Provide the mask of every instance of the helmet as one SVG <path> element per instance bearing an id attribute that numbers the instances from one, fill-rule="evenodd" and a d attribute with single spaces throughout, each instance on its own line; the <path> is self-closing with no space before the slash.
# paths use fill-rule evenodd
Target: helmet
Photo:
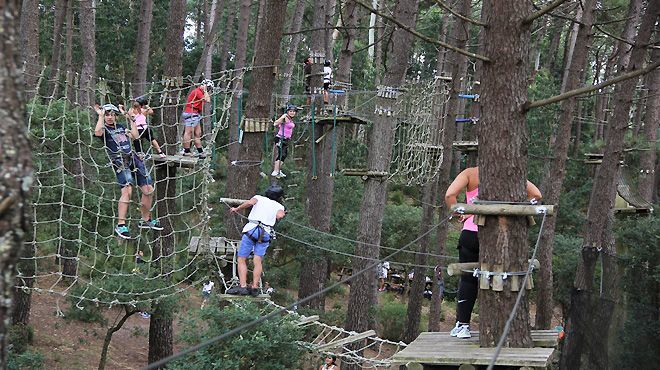
<path id="1" fill-rule="evenodd" d="M 265 196 L 270 199 L 275 201 L 279 201 L 283 196 L 284 195 L 284 191 L 282 187 L 278 185 L 274 184 L 269 186 L 265 192 Z"/>
<path id="2" fill-rule="evenodd" d="M 211 88 L 212 89 L 214 88 L 214 84 L 212 80 L 208 79 L 204 79 L 201 83 L 203 85 L 207 86 L 207 88 Z"/>
<path id="3" fill-rule="evenodd" d="M 112 111 L 116 113 L 120 113 L 119 109 L 113 104 L 109 104 L 111 103 L 103 105 L 102 109 L 105 111 Z"/>
<path id="4" fill-rule="evenodd" d="M 291 104 L 287 104 L 286 109 L 287 112 L 292 110 L 297 111 L 298 107 L 295 105 Z"/>
<path id="5" fill-rule="evenodd" d="M 325 60 L 324 65 L 325 66 L 331 66 L 331 62 L 329 60 Z"/>
<path id="6" fill-rule="evenodd" d="M 143 106 L 147 105 L 148 101 L 147 96 L 143 95 L 144 96 L 140 96 L 136 98 L 135 97 L 135 102 L 136 102 L 142 106 Z"/>

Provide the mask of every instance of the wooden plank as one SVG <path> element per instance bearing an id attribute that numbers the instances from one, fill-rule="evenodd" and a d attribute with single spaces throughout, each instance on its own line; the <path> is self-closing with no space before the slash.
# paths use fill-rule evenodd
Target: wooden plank
<path id="1" fill-rule="evenodd" d="M 321 318 L 317 315 L 312 315 L 314 316 L 307 316 L 303 317 L 295 323 L 297 324 L 295 325 L 302 326 L 319 320 Z"/>
<path id="2" fill-rule="evenodd" d="M 467 262 L 465 263 L 452 263 L 447 266 L 447 273 L 451 276 L 458 275 L 463 273 L 467 274 L 471 274 L 473 272 L 464 272 L 464 270 L 473 270 L 479 267 L 479 262 Z M 540 263 L 538 259 L 532 260 L 528 260 L 528 263 L 532 263 L 535 269 L 540 269 Z"/>
<path id="3" fill-rule="evenodd" d="M 471 331 L 471 338 L 465 339 L 460 339 L 450 336 L 448 332 L 423 332 L 410 344 L 423 347 L 427 345 L 436 349 L 439 345 L 445 346 L 458 345 L 460 346 L 471 345 L 478 347 L 479 337 L 479 331 Z M 532 330 L 531 333 L 532 340 L 535 347 L 555 347 L 558 342 L 558 331 L 551 329 L 549 330 Z"/>
<path id="4" fill-rule="evenodd" d="M 488 290 L 490 287 L 489 275 L 483 274 L 479 276 L 479 285 L 480 289 L 484 290 Z M 486 263 L 482 262 L 480 266 L 481 271 L 489 271 L 490 269 L 490 265 Z"/>
<path id="5" fill-rule="evenodd" d="M 365 332 L 349 336 L 345 338 L 332 342 L 321 345 L 315 348 L 315 350 L 320 351 L 324 351 L 328 349 L 334 348 L 358 341 L 376 335 L 376 333 L 373 329 Z"/>
<path id="6" fill-rule="evenodd" d="M 159 155 L 154 155 L 151 159 L 155 162 L 161 163 L 165 163 L 171 166 L 177 167 L 190 168 L 194 168 L 199 161 L 199 157 L 189 156 L 183 156 L 179 155 L 169 156 L 169 155 L 162 159 Z"/>
<path id="7" fill-rule="evenodd" d="M 248 295 L 243 296 L 243 295 L 220 294 L 219 294 L 218 296 L 220 300 L 238 300 L 259 301 L 263 301 L 271 299 L 270 295 L 266 294 L 261 294 L 255 297 Z"/>
<path id="8" fill-rule="evenodd" d="M 379 171 L 372 171 L 364 169 L 344 169 L 340 172 L 346 176 L 353 176 L 372 177 L 376 177 L 376 178 L 389 176 L 389 172 Z"/>
<path id="9" fill-rule="evenodd" d="M 501 275 L 495 275 L 493 276 L 492 277 L 492 290 L 495 291 L 503 291 L 504 289 L 504 283 L 503 276 Z M 503 270 L 503 266 L 499 264 L 495 265 L 494 264 L 493 272 L 500 273 L 504 272 Z"/>
<path id="10" fill-rule="evenodd" d="M 435 350 L 419 351 L 413 351 L 412 344 L 399 352 L 392 357 L 392 361 L 398 363 L 405 363 L 410 362 L 433 365 L 448 365 L 459 366 L 463 364 L 484 365 L 489 364 L 495 351 L 495 348 L 480 348 L 476 346 L 448 347 L 436 346 Z M 503 348 L 495 363 L 498 366 L 520 366 L 543 367 L 547 366 L 554 351 L 554 348 Z"/>
<path id="11" fill-rule="evenodd" d="M 211 253 L 218 254 L 233 254 L 235 242 L 232 241 L 224 237 L 210 237 L 208 246 L 202 246 L 202 252 L 210 251 Z M 199 246 L 200 248 L 201 238 L 196 236 L 195 236 L 192 237 L 188 246 L 188 251 L 193 254 L 198 252 Z"/>
<path id="12" fill-rule="evenodd" d="M 324 133 L 317 139 L 315 141 L 316 144 L 319 144 L 327 135 L 333 131 L 333 129 L 330 129 Z"/>
<path id="13" fill-rule="evenodd" d="M 452 211 L 458 213 L 474 215 L 511 216 L 531 216 L 540 214 L 540 211 L 545 211 L 548 215 L 552 215 L 554 212 L 554 205 L 536 205 L 514 204 L 472 204 L 458 203 L 451 207 Z"/>
<path id="14" fill-rule="evenodd" d="M 237 206 L 247 201 L 247 200 L 240 199 L 226 198 L 222 197 L 224 198 L 220 198 L 220 202 L 224 203 L 231 206 Z"/>

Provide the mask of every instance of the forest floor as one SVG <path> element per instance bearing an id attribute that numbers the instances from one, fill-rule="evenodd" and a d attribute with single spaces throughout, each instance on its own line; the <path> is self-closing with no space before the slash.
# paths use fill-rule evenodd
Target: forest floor
<path id="1" fill-rule="evenodd" d="M 65 313 L 69 308 L 69 301 L 56 295 L 39 293 L 34 293 L 30 321 L 31 325 L 34 329 L 34 341 L 32 350 L 41 353 L 45 360 L 45 369 L 61 369 L 72 370 L 97 368 L 106 328 L 97 323 L 88 323 L 56 316 L 58 306 Z M 137 369 L 147 364 L 149 319 L 134 313 L 128 320 L 123 327 L 112 336 L 106 369 Z M 177 341 L 180 325 L 179 319 L 200 306 L 202 297 L 194 292 L 182 302 L 184 306 L 174 321 L 175 352 L 186 345 Z M 453 326 L 453 303 L 442 303 L 446 319 L 441 324 L 441 331 L 449 331 Z M 348 301 L 348 288 L 344 297 L 337 296 L 327 299 L 326 308 L 329 310 L 338 303 Z M 105 311 L 105 316 L 109 323 L 115 322 L 116 316 L 124 311 L 119 307 Z M 428 303 L 423 308 L 423 316 L 428 317 Z M 388 293 L 381 293 L 378 301 L 383 301 Z M 531 312 L 533 321 L 534 308 L 532 305 Z M 475 317 L 474 325 L 478 324 L 478 317 Z M 427 326 L 424 321 L 422 327 Z"/>

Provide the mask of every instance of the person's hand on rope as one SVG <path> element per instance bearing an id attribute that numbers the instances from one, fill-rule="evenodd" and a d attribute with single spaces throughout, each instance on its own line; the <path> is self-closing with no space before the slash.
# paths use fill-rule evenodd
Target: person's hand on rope
<path id="1" fill-rule="evenodd" d="M 231 213 L 238 213 L 239 209 L 238 207 L 231 207 L 230 210 Z"/>
<path id="2" fill-rule="evenodd" d="M 94 107 L 95 112 L 100 116 L 102 116 L 104 115 L 104 111 L 102 107 L 98 104 L 95 104 Z"/>

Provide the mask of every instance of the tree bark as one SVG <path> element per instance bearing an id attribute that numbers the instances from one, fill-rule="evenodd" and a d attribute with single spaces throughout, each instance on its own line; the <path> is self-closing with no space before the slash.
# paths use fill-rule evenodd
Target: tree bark
<path id="1" fill-rule="evenodd" d="M 553 153 L 553 158 L 549 164 L 541 185 L 545 204 L 558 204 L 561 191 L 566 172 L 566 164 L 570 142 L 571 128 L 577 104 L 577 97 L 561 101 L 559 123 L 551 137 L 550 144 Z M 540 329 L 550 329 L 554 307 L 553 294 L 553 279 L 552 266 L 553 248 L 557 215 L 546 219 L 538 247 L 538 258 L 542 267 L 538 273 L 537 287 L 535 328 Z M 592 24 L 596 0 L 584 0 L 584 10 L 580 12 L 581 17 L 575 33 L 574 45 L 569 48 L 573 50 L 571 58 L 567 60 L 563 78 L 561 93 L 578 88 L 581 84 L 584 70 L 587 65 L 588 51 L 592 42 Z"/>
<path id="2" fill-rule="evenodd" d="M 355 255 L 370 258 L 378 258 L 383 216 L 387 197 L 387 179 L 380 179 L 370 178 L 365 181 L 365 188 L 361 206 L 357 240 Z M 374 325 L 373 318 L 370 312 L 376 303 L 375 269 L 354 279 L 351 286 L 345 327 L 349 330 L 361 332 L 366 330 Z M 390 166 L 394 135 L 393 127 L 395 122 L 393 117 L 383 114 L 375 117 L 373 128 L 369 134 L 369 140 L 370 144 L 367 161 L 367 168 L 372 171 L 388 172 Z M 413 42 L 413 35 L 399 28 L 394 31 L 389 47 L 387 70 L 383 79 L 384 85 L 396 89 L 403 83 Z M 409 28 L 415 28 L 418 5 L 418 1 L 402 0 L 396 3 L 394 14 L 396 19 Z M 353 273 L 362 270 L 371 264 L 368 260 L 357 258 L 352 263 Z M 394 104 L 393 99 L 378 97 L 376 103 L 378 107 L 393 108 Z M 356 369 L 357 365 L 347 365 L 347 369 Z"/>
<path id="3" fill-rule="evenodd" d="M 228 55 L 228 51 L 230 47 L 231 41 L 234 35 L 234 23 L 237 7 L 238 9 L 237 2 L 233 0 L 228 0 L 227 10 L 228 10 L 226 23 L 225 27 L 225 31 L 223 35 L 223 40 L 219 51 L 220 61 L 220 65 L 219 67 L 220 71 L 225 71 L 227 68 Z"/>
<path id="4" fill-rule="evenodd" d="M 655 180 L 657 176 L 655 169 L 657 158 L 657 133 L 660 120 L 660 69 L 655 69 L 650 75 L 648 79 L 648 97 L 647 101 L 646 112 L 643 123 L 641 138 L 644 144 L 642 144 L 650 150 L 640 152 L 640 172 L 638 184 L 638 188 L 641 196 L 646 200 L 650 202 L 655 202 L 657 198 L 657 188 Z M 657 48 L 652 51 L 652 58 L 656 60 L 660 59 L 660 53 Z"/>
<path id="5" fill-rule="evenodd" d="M 524 20 L 530 13 L 529 1 L 524 0 L 496 1 L 490 0 L 488 5 L 491 10 L 484 36 L 485 54 L 491 61 L 483 64 L 482 99 L 482 115 L 479 127 L 479 152 L 489 154 L 479 156 L 479 198 L 484 200 L 515 201 L 520 202 L 526 200 L 527 150 L 528 139 L 525 113 L 522 106 L 527 97 L 528 47 L 531 31 Z M 527 225 L 525 217 L 487 217 L 485 226 L 479 227 L 480 261 L 491 265 L 502 265 L 504 271 L 524 271 L 527 266 Z M 516 301 L 517 292 L 512 292 L 509 284 L 504 291 L 479 290 L 480 307 L 490 308 L 480 311 L 480 347 L 494 347 L 503 333 L 505 323 Z M 532 347 L 529 325 L 528 303 L 525 297 L 516 313 L 508 337 L 508 344 L 512 347 Z"/>
<path id="6" fill-rule="evenodd" d="M 208 34 L 204 36 L 204 45 L 202 53 L 194 74 L 193 79 L 201 78 L 202 74 L 204 78 L 211 79 L 211 66 L 213 50 L 218 37 L 218 31 L 220 23 L 220 17 L 224 8 L 224 0 L 212 0 L 211 12 L 205 24 L 209 24 L 210 25 Z"/>
<path id="7" fill-rule="evenodd" d="M 59 88 L 60 66 L 62 43 L 62 31 L 65 18 L 69 4 L 69 0 L 57 0 L 55 7 L 55 13 L 53 31 L 53 42 L 50 67 L 51 67 L 48 79 L 50 84 L 50 95 L 57 98 Z"/>
<path id="8" fill-rule="evenodd" d="M 41 70 L 39 46 L 39 39 L 33 36 L 39 34 L 39 0 L 23 0 L 22 4 L 20 24 L 20 43 L 23 47 L 21 49 L 22 62 L 25 68 L 26 101 L 31 101 L 36 94 L 37 84 Z"/>
<path id="9" fill-rule="evenodd" d="M 598 92 L 600 93 L 597 97 L 594 112 L 594 118 L 596 125 L 592 141 L 596 142 L 603 139 L 604 135 L 604 129 L 610 116 L 610 93 L 610 86 Z M 606 60 L 605 70 L 603 73 L 602 81 L 607 81 L 610 77 L 616 64 L 616 56 L 618 53 L 618 46 L 614 46 L 610 55 Z"/>
<path id="10" fill-rule="evenodd" d="M 138 312 L 137 310 L 131 311 L 125 304 L 124 308 L 125 312 L 124 314 L 117 324 L 107 329 L 105 337 L 103 342 L 101 355 L 99 363 L 98 369 L 101 370 L 105 369 L 109 347 L 113 334 L 122 328 L 126 321 L 134 314 Z"/>
<path id="11" fill-rule="evenodd" d="M 548 28 L 548 32 L 551 36 L 551 40 L 548 49 L 548 53 L 544 60 L 544 65 L 546 65 L 549 71 L 554 75 L 558 75 L 558 69 L 556 65 L 558 60 L 561 60 L 557 57 L 559 54 L 559 50 L 561 39 L 562 34 L 563 34 L 566 22 L 564 19 L 556 17 L 552 19 L 551 24 L 552 25 Z"/>
<path id="12" fill-rule="evenodd" d="M 150 37 L 153 18 L 153 12 L 154 0 L 141 0 L 140 12 L 137 35 L 136 56 L 135 69 L 132 82 L 132 94 L 134 98 L 145 94 L 146 90 L 147 71 L 148 67 L 150 48 Z"/>
<path id="13" fill-rule="evenodd" d="M 335 8 L 336 8 L 337 0 L 326 0 L 326 9 L 324 26 L 325 26 L 324 34 L 325 46 L 325 50 L 326 60 L 334 61 L 334 56 L 333 52 L 334 48 L 334 41 L 332 37 L 333 32 Z"/>
<path id="14" fill-rule="evenodd" d="M 73 33 L 74 23 L 73 10 L 76 3 L 71 2 L 67 8 L 66 19 L 66 38 L 65 61 L 66 80 L 65 83 L 65 97 L 69 102 L 74 103 L 75 101 L 75 96 L 74 77 L 75 73 L 73 69 Z"/>
<path id="15" fill-rule="evenodd" d="M 96 45 L 95 41 L 96 27 L 95 16 L 96 12 L 94 0 L 80 0 L 79 19 L 80 17 L 80 35 L 83 54 L 83 60 L 79 82 L 79 105 L 83 107 L 91 107 L 95 101 L 95 90 L 96 86 L 95 81 L 96 76 L 95 72 L 96 60 Z"/>
<path id="16" fill-rule="evenodd" d="M 3 175 L 0 178 L 0 272 L 0 289 L 3 298 L 0 303 L 0 364 L 6 367 L 8 352 L 8 328 L 12 315 L 12 293 L 15 280 L 16 264 L 22 252 L 24 240 L 31 229 L 29 214 L 30 189 L 33 181 L 30 145 L 28 140 L 24 118 L 24 102 L 22 96 L 24 88 L 20 66 L 21 53 L 16 49 L 19 37 L 18 26 L 21 6 L 18 0 L 0 1 L 0 22 L 4 30 L 0 33 L 0 87 L 0 123 L 0 168 Z"/>
<path id="17" fill-rule="evenodd" d="M 177 214 L 176 197 L 176 167 L 167 165 L 157 167 L 156 176 L 156 200 L 161 223 L 163 228 L 154 242 L 154 260 L 160 261 L 160 270 L 165 279 L 171 279 L 170 274 L 174 265 L 173 257 L 175 238 L 172 214 Z M 165 41 L 166 47 L 164 75 L 166 79 L 181 76 L 182 72 L 182 57 L 184 42 L 184 29 L 186 18 L 186 0 L 170 0 L 168 18 L 168 25 Z M 173 316 L 164 305 L 158 303 L 154 305 L 150 320 L 149 335 L 149 347 L 148 360 L 150 364 L 173 354 Z M 178 131 L 176 123 L 179 118 L 178 103 L 181 90 L 171 84 L 166 85 L 163 93 L 167 102 L 161 110 L 164 134 L 165 152 L 170 155 L 176 154 L 178 139 Z"/>
<path id="18" fill-rule="evenodd" d="M 298 0 L 290 26 L 289 32 L 292 33 L 290 43 L 286 55 L 284 70 L 284 79 L 282 83 L 281 95 L 288 97 L 290 90 L 294 67 L 296 63 L 296 57 L 298 49 L 302 36 L 299 32 L 302 26 L 303 18 L 305 12 L 306 4 L 307 4 L 305 0 Z"/>
<path id="19" fill-rule="evenodd" d="M 385 23 L 380 16 L 376 15 L 375 20 L 376 32 L 376 36 L 374 48 L 374 54 L 373 63 L 375 71 L 376 77 L 375 75 L 374 85 L 378 87 L 381 83 L 381 77 L 383 70 L 383 37 L 385 33 L 385 28 L 384 30 Z M 372 0 L 375 10 L 382 11 L 382 0 Z"/>
<path id="20" fill-rule="evenodd" d="M 612 230 L 614 201 L 616 196 L 619 164 L 623 150 L 625 133 L 628 129 L 630 108 L 632 104 L 632 97 L 638 78 L 633 78 L 620 83 L 615 87 L 614 98 L 614 111 L 611 125 L 607 133 L 603 160 L 596 173 L 589 204 L 588 217 L 583 235 L 582 258 L 578 262 L 567 326 L 567 338 L 561 360 L 561 368 L 576 368 L 585 363 L 591 368 L 608 368 L 609 363 L 608 348 L 608 334 L 613 306 L 618 298 L 615 293 L 619 277 L 614 263 L 605 263 L 605 256 L 616 255 Z M 618 73 L 623 74 L 642 68 L 647 49 L 643 46 L 648 43 L 660 9 L 659 2 L 650 2 L 643 18 L 631 53 L 622 50 L 618 59 Z M 632 41 L 638 24 L 637 19 L 643 2 L 636 0 L 630 3 L 627 23 L 621 39 Z M 594 273 L 597 256 L 602 249 L 603 267 L 613 271 L 603 271 L 603 287 L 599 300 L 594 299 L 593 292 Z M 578 323 L 577 320 L 596 314 L 597 318 Z"/>

